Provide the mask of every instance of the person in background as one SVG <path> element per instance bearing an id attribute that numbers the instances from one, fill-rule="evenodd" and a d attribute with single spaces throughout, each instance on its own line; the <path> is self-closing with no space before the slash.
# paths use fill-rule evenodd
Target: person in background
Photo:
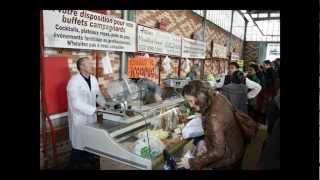
<path id="1" fill-rule="evenodd" d="M 276 90 L 280 89 L 280 58 L 278 58 L 273 62 L 275 62 L 275 66 L 276 76 L 275 88 Z"/>
<path id="2" fill-rule="evenodd" d="M 264 118 L 265 104 L 265 100 L 264 95 L 265 89 L 264 91 L 265 84 L 264 69 L 262 64 L 258 64 L 258 72 L 257 70 L 256 74 L 260 81 L 260 85 L 262 86 L 262 90 L 261 91 L 256 98 L 255 105 L 256 106 L 254 114 L 255 114 L 254 117 L 255 120 L 259 120 L 262 124 L 264 122 Z"/>
<path id="3" fill-rule="evenodd" d="M 200 69 L 199 65 L 196 64 L 192 66 L 190 72 L 187 73 L 186 78 L 189 78 L 191 80 L 199 80 L 200 78 Z"/>
<path id="4" fill-rule="evenodd" d="M 205 146 L 204 151 L 200 155 L 190 159 L 185 157 L 181 159 L 181 161 L 177 162 L 178 168 L 182 168 L 195 170 L 202 169 L 234 169 L 239 168 L 244 152 L 244 139 L 241 133 L 241 130 L 235 118 L 234 118 L 232 106 L 224 96 L 211 88 L 209 83 L 198 80 L 188 82 L 190 83 L 183 88 L 182 94 L 191 107 L 195 108 L 201 113 L 202 125 L 204 129 L 204 141 L 199 143 Z"/>
<path id="5" fill-rule="evenodd" d="M 177 75 L 173 73 L 172 74 L 168 74 L 165 79 L 161 80 L 160 82 L 160 86 L 162 94 L 162 99 L 166 99 L 174 97 L 179 96 L 181 95 L 180 90 L 181 89 L 177 90 L 175 87 L 171 87 L 171 85 L 165 80 L 174 79 L 179 79 Z"/>
<path id="6" fill-rule="evenodd" d="M 275 61 L 275 69 L 277 73 L 277 75 L 280 79 L 280 58 L 277 58 Z"/>
<path id="7" fill-rule="evenodd" d="M 266 110 L 266 119 L 267 129 L 270 136 L 272 131 L 272 130 L 277 119 L 280 118 L 280 90 L 278 90 L 277 94 L 269 104 Z"/>
<path id="8" fill-rule="evenodd" d="M 243 69 L 244 76 L 246 77 L 248 73 L 248 66 L 244 66 Z"/>
<path id="9" fill-rule="evenodd" d="M 227 84 L 228 85 L 223 86 L 222 91 L 223 95 L 225 95 L 231 103 L 232 104 L 239 110 L 245 113 L 248 113 L 247 107 L 248 99 L 247 94 L 248 90 L 244 83 L 245 83 L 245 78 L 244 73 L 238 70 L 233 73 L 231 77 L 231 83 Z"/>
<path id="10" fill-rule="evenodd" d="M 157 102 L 161 102 L 162 100 L 162 92 L 160 88 L 156 83 L 149 79 L 145 78 L 132 78 L 132 79 L 137 85 L 140 90 L 141 87 L 142 93 L 142 98 L 143 104 L 151 104 Z"/>
<path id="11" fill-rule="evenodd" d="M 255 64 L 250 64 L 248 68 L 248 73 L 247 77 L 251 80 L 255 82 L 260 84 L 261 86 L 261 82 L 256 73 L 259 71 L 258 68 L 259 67 Z"/>
<path id="12" fill-rule="evenodd" d="M 258 115 L 257 108 L 257 102 L 260 101 L 261 101 L 261 93 L 259 93 L 256 97 L 248 100 L 248 114 L 256 120 Z M 249 69 L 247 77 L 251 80 L 255 82 L 260 84 L 261 86 L 263 85 L 261 80 L 260 79 L 256 74 L 260 72 L 259 69 L 258 65 L 254 64 L 250 64 L 248 69 Z"/>
<path id="13" fill-rule="evenodd" d="M 263 146 L 261 156 L 258 164 L 258 168 L 265 169 L 280 169 L 280 89 L 270 105 L 268 107 L 266 111 L 266 117 L 268 136 Z"/>
<path id="14" fill-rule="evenodd" d="M 271 170 L 280 169 L 280 116 L 276 121 L 271 134 L 268 138 L 266 143 L 265 144 L 261 155 L 260 164 L 258 167 L 263 170 Z"/>
<path id="15" fill-rule="evenodd" d="M 258 71 L 257 69 L 256 74 L 260 81 L 260 84 L 263 88 L 265 85 L 264 70 L 263 65 L 257 64 L 258 68 Z"/>
<path id="16" fill-rule="evenodd" d="M 80 166 L 88 165 L 84 163 L 93 162 L 94 164 L 95 156 L 84 151 L 83 152 L 84 145 L 82 144 L 82 140 L 79 133 L 79 127 L 86 124 L 93 123 L 97 122 L 97 112 L 102 109 L 105 105 L 105 100 L 101 93 L 97 79 L 93 75 L 93 68 L 92 63 L 88 57 L 78 58 L 76 65 L 79 72 L 75 75 L 72 76 L 68 83 L 67 87 L 68 109 L 68 116 L 69 134 L 71 142 L 72 148 L 71 159 L 70 164 L 70 168 L 76 168 L 75 166 L 81 165 Z M 100 107 L 95 107 L 97 102 Z"/>
<path id="17" fill-rule="evenodd" d="M 247 97 L 248 95 L 248 99 L 251 99 L 257 96 L 261 90 L 261 85 L 255 82 L 250 80 L 249 78 L 245 78 L 245 85 L 247 86 L 248 92 Z M 228 71 L 228 75 L 225 76 L 222 82 L 216 84 L 218 85 L 215 85 L 219 88 L 222 88 L 221 84 L 222 85 L 226 85 L 230 83 L 231 81 L 231 76 L 235 71 L 239 71 L 239 66 L 236 62 L 232 62 L 229 64 Z"/>
<path id="18" fill-rule="evenodd" d="M 239 67 L 238 63 L 234 62 L 230 62 L 228 68 L 228 73 L 225 77 L 224 81 L 224 85 L 226 85 L 230 83 L 231 81 L 231 77 L 233 73 L 234 72 L 238 70 L 239 70 L 240 66 Z"/>
<path id="19" fill-rule="evenodd" d="M 272 66 L 271 62 L 269 60 L 265 60 L 267 61 L 264 61 L 264 66 L 265 70 L 264 74 L 265 80 L 265 95 L 266 101 L 267 103 L 271 101 L 271 99 L 275 96 L 276 92 L 276 86 L 275 88 L 276 82 L 276 73 Z"/>

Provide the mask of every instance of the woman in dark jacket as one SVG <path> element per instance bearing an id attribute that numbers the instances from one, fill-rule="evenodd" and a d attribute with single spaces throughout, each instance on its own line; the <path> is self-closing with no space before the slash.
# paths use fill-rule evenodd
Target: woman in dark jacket
<path id="1" fill-rule="evenodd" d="M 234 116 L 231 105 L 223 95 L 219 94 L 210 87 L 209 83 L 198 81 L 192 81 L 183 88 L 182 94 L 185 98 L 191 107 L 196 108 L 202 114 L 202 125 L 204 129 L 204 141 L 206 152 L 204 152 L 200 155 L 190 159 L 186 158 L 182 158 L 180 162 L 178 162 L 178 167 L 183 167 L 187 169 L 202 169 L 206 168 L 215 169 L 233 169 L 241 163 L 244 151 L 244 140 L 239 127 Z"/>
<path id="2" fill-rule="evenodd" d="M 228 99 L 231 103 L 233 105 L 239 110 L 245 113 L 248 113 L 247 106 L 248 101 L 247 94 L 248 90 L 245 84 L 245 77 L 242 71 L 235 71 L 231 76 L 231 83 L 224 86 L 223 85 L 222 92 Z"/>
<path id="3" fill-rule="evenodd" d="M 251 80 L 255 82 L 260 84 L 261 86 L 261 82 L 257 75 L 257 73 L 259 70 L 257 65 L 255 64 L 250 64 L 248 69 L 248 73 L 247 77 Z"/>
<path id="4" fill-rule="evenodd" d="M 262 80 L 259 80 L 263 78 L 263 75 L 262 78 L 260 73 L 260 79 L 257 75 L 260 71 L 259 72 L 259 68 L 257 64 L 250 64 L 248 69 L 248 73 L 247 78 L 248 78 L 253 81 L 260 84 L 262 87 L 263 85 Z M 261 101 L 261 94 L 259 93 L 256 97 L 248 100 L 248 114 L 255 119 L 257 119 L 258 115 L 257 110 L 257 102 Z"/>

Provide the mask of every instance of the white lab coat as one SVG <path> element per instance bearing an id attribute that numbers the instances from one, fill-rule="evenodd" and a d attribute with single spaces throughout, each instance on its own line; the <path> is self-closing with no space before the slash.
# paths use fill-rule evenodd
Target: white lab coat
<path id="1" fill-rule="evenodd" d="M 79 72 L 77 75 L 72 76 L 68 83 L 67 87 L 68 105 L 68 113 L 69 135 L 73 149 L 83 150 L 83 144 L 82 144 L 79 132 L 79 125 L 82 125 L 96 122 L 97 118 L 95 111 L 96 111 L 96 102 L 101 106 L 105 106 L 105 100 L 102 95 L 100 91 L 97 79 L 92 75 L 90 75 L 91 87 L 91 92 L 87 83 Z"/>
<path id="2" fill-rule="evenodd" d="M 247 95 L 248 99 L 250 99 L 254 98 L 258 95 L 262 88 L 261 85 L 247 78 L 246 79 L 246 85 L 248 89 L 251 89 L 251 91 L 249 91 Z"/>

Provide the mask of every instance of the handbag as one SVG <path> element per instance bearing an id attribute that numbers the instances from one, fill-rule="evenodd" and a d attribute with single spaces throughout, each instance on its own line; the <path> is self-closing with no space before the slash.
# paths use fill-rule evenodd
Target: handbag
<path id="1" fill-rule="evenodd" d="M 256 136 L 256 135 L 258 131 L 258 123 L 253 120 L 250 116 L 245 113 L 242 112 L 234 108 L 233 112 L 234 114 L 234 116 L 237 122 L 240 127 L 241 130 L 244 137 L 245 143 L 250 143 L 251 139 Z"/>
<path id="2" fill-rule="evenodd" d="M 230 103 L 230 102 L 225 96 L 221 95 L 232 108 L 233 114 L 236 121 L 239 126 L 244 138 L 244 140 L 246 144 L 250 143 L 251 139 L 256 136 L 256 135 L 258 131 L 258 123 L 253 120 L 249 115 L 245 113 L 240 111 Z"/>

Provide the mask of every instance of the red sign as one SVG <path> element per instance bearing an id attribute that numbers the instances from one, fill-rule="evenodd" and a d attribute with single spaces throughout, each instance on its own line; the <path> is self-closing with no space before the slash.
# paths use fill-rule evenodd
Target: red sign
<path id="1" fill-rule="evenodd" d="M 147 58 L 143 56 L 137 56 L 133 58 L 129 58 L 128 63 L 128 77 L 131 78 L 137 78 L 142 77 L 147 78 L 154 78 L 155 76 L 155 66 L 156 68 L 155 58 L 149 57 L 151 58 Z"/>

